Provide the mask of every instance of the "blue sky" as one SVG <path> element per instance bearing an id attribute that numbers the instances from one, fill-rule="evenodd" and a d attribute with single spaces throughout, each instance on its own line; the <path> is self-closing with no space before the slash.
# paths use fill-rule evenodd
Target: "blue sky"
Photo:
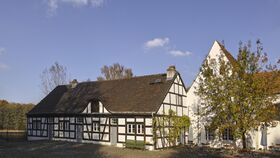
<path id="1" fill-rule="evenodd" d="M 215 40 L 224 41 L 227 49 L 236 55 L 239 41 L 255 40 L 260 38 L 264 45 L 265 50 L 274 63 L 280 56 L 280 1 L 274 0 L 236 0 L 232 1 L 218 0 L 207 1 L 203 0 L 186 1 L 182 0 L 143 0 L 139 1 L 123 0 L 26 0 L 22 1 L 16 0 L 0 0 L 0 99 L 5 99 L 13 102 L 36 103 L 41 100 L 44 96 L 40 88 L 40 73 L 56 61 L 66 66 L 72 78 L 76 78 L 80 81 L 89 79 L 94 80 L 100 75 L 100 68 L 104 65 L 109 65 L 117 62 L 133 69 L 135 76 L 165 72 L 168 65 L 175 65 L 182 76 L 186 85 L 190 85 L 197 73 L 200 65 Z"/>

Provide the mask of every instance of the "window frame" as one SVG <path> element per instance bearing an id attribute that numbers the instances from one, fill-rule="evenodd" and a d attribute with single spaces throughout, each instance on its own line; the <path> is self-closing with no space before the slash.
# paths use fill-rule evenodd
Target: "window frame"
<path id="1" fill-rule="evenodd" d="M 144 129 L 145 131 L 144 124 L 142 123 L 137 123 L 136 126 L 136 133 L 139 134 L 144 134 Z"/>
<path id="2" fill-rule="evenodd" d="M 111 118 L 111 125 L 118 125 L 118 118 Z"/>
<path id="3" fill-rule="evenodd" d="M 60 120 L 59 119 L 58 125 L 58 129 L 61 131 L 65 130 L 64 129 L 64 121 Z"/>
<path id="4" fill-rule="evenodd" d="M 222 133 L 222 139 L 226 141 L 233 141 L 234 139 L 232 131 L 233 130 L 229 128 L 225 128 Z"/>
<path id="5" fill-rule="evenodd" d="M 99 101 L 91 101 L 90 107 L 91 105 L 90 109 L 90 113 L 99 113 L 100 111 Z"/>
<path id="6" fill-rule="evenodd" d="M 136 131 L 135 127 L 135 123 L 127 123 L 127 133 L 130 134 L 135 134 Z"/>
<path id="7" fill-rule="evenodd" d="M 205 127 L 205 139 L 208 141 L 214 140 L 215 138 L 215 130 L 212 129 L 206 126 Z"/>
<path id="8" fill-rule="evenodd" d="M 92 131 L 95 132 L 100 132 L 100 124 L 97 122 L 93 122 L 92 125 Z"/>
<path id="9" fill-rule="evenodd" d="M 177 95 L 177 105 L 182 106 L 183 104 L 183 97 L 181 95 Z"/>

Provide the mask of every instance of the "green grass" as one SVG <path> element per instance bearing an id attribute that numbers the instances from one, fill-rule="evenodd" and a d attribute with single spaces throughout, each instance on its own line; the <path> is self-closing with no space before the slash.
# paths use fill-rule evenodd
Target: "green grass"
<path id="1" fill-rule="evenodd" d="M 186 147 L 186 146 L 157 151 L 139 150 L 135 150 L 131 149 L 114 147 L 110 146 L 104 146 L 95 144 L 85 143 L 79 143 L 60 141 L 26 141 L 12 142 L 8 141 L 0 140 L 0 158 L 53 158 L 59 158 L 63 157 L 72 158 L 214 158 L 218 157 L 222 158 L 226 157 L 227 158 L 243 157 L 250 158 L 266 157 L 275 158 L 280 158 L 280 153 L 260 152 L 241 152 L 224 149 L 216 149 L 205 147 Z"/>

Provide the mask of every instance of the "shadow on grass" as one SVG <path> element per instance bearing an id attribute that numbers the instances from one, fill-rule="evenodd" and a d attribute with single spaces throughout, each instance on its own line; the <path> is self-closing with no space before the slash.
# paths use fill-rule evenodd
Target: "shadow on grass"
<path id="1" fill-rule="evenodd" d="M 273 152 L 265 151 L 267 152 L 249 151 L 245 151 L 247 152 L 231 149 L 220 149 L 222 148 L 217 149 L 208 147 L 179 147 L 175 149 L 174 148 L 174 152 L 170 158 L 194 158 L 198 157 L 217 158 L 222 158 L 226 157 L 230 158 L 233 157 L 237 157 L 255 158 L 264 157 L 275 158 L 273 157 L 278 158 L 280 157 L 280 152 L 276 153 L 277 152 Z"/>
<path id="2" fill-rule="evenodd" d="M 3 158 L 50 158 L 64 157 L 71 158 L 185 158 L 208 157 L 255 157 L 280 157 L 280 153 L 274 153 L 252 152 L 239 152 L 235 150 L 220 149 L 216 149 L 205 147 L 180 147 L 169 149 L 154 151 L 150 151 L 134 150 L 93 144 L 85 144 L 73 142 L 57 141 L 34 141 L 8 142 L 0 140 L 0 157 Z"/>
<path id="3" fill-rule="evenodd" d="M 102 148 L 102 146 L 93 144 L 87 144 L 75 143 L 59 141 L 36 141 L 28 142 L 30 141 L 20 142 L 9 142 L 1 141 L 0 144 L 0 152 L 1 158 L 11 158 L 24 157 L 28 158 L 32 157 L 41 158 L 46 158 L 50 157 L 54 158 L 59 157 L 76 158 L 85 157 L 93 157 L 100 158 L 98 157 L 107 158 L 106 153 L 100 152 L 100 148 Z"/>

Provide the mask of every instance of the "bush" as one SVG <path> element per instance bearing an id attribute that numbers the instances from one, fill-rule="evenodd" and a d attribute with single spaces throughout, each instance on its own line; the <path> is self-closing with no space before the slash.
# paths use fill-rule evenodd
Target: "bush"
<path id="1" fill-rule="evenodd" d="M 127 147 L 125 148 L 138 149 L 144 150 L 145 148 L 145 142 L 144 141 L 132 140 L 126 140 L 125 146 Z"/>

